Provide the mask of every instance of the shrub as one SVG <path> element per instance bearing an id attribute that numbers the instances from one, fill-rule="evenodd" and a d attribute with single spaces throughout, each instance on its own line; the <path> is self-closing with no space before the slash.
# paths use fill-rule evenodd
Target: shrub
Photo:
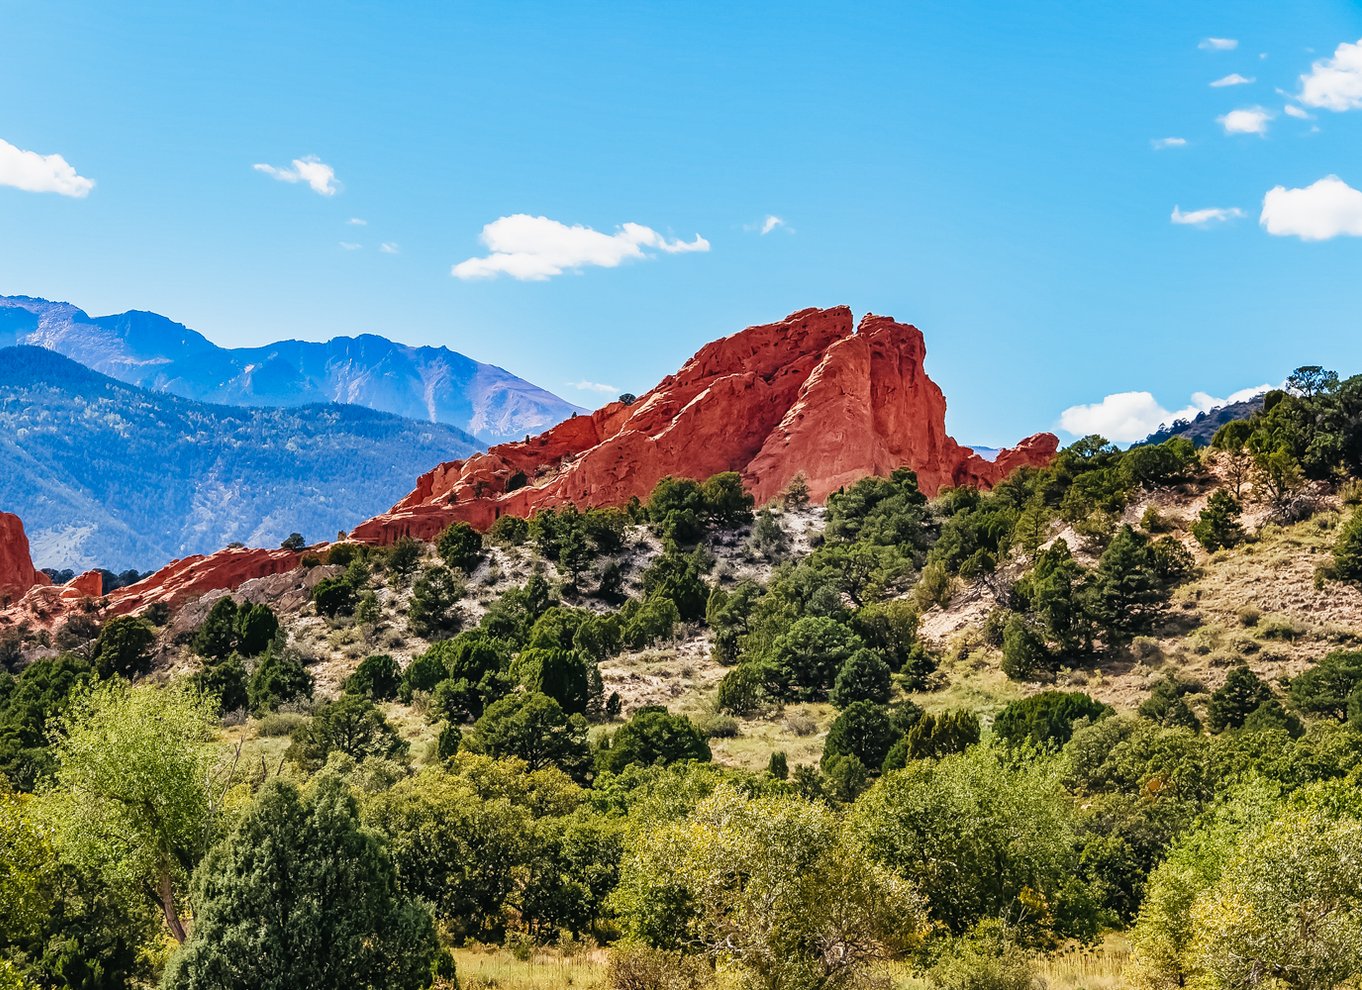
<path id="1" fill-rule="evenodd" d="M 905 759 L 939 758 L 964 751 L 979 741 L 981 734 L 981 727 L 977 715 L 967 710 L 952 710 L 938 713 L 923 713 L 911 727 L 903 738 L 903 754 Z"/>
<path id="2" fill-rule="evenodd" d="M 707 762 L 711 759 L 710 749 L 699 729 L 687 717 L 671 714 L 662 706 L 646 706 L 639 709 L 610 738 L 608 746 L 597 752 L 596 765 L 603 771 L 619 773 L 632 764 L 648 766 L 661 765 L 688 760 Z"/>
<path id="3" fill-rule="evenodd" d="M 471 573 L 477 566 L 483 552 L 483 540 L 481 535 L 465 522 L 454 522 L 439 534 L 436 541 L 436 550 L 447 566 Z"/>
<path id="4" fill-rule="evenodd" d="M 1355 510 L 1347 522 L 1341 527 L 1333 552 L 1333 565 L 1335 575 L 1341 580 L 1353 582 L 1362 582 L 1362 508 Z"/>
<path id="5" fill-rule="evenodd" d="M 715 703 L 718 710 L 742 717 L 748 717 L 756 714 L 765 707 L 768 700 L 767 689 L 767 677 L 755 664 L 741 664 L 726 673 L 719 683 Z"/>
<path id="6" fill-rule="evenodd" d="M 1240 665 L 1230 671 L 1223 685 L 1212 694 L 1207 711 L 1209 727 L 1213 733 L 1242 727 L 1250 714 L 1263 704 L 1275 700 L 1268 686 L 1246 666 Z"/>
<path id="7" fill-rule="evenodd" d="M 1324 716 L 1342 720 L 1347 718 L 1349 698 L 1362 679 L 1362 651 L 1350 652 L 1338 651 L 1325 656 L 1316 666 L 1292 679 L 1288 693 L 1293 706 L 1307 714 Z"/>
<path id="8" fill-rule="evenodd" d="M 529 523 L 521 517 L 509 515 L 504 515 L 496 519 L 488 531 L 488 538 L 497 543 L 508 546 L 519 546 L 525 543 L 529 535 Z"/>
<path id="9" fill-rule="evenodd" d="M 701 956 L 654 948 L 641 943 L 627 942 L 615 945 L 610 952 L 606 976 L 607 986 L 613 990 L 707 990 L 715 984 L 714 972 Z"/>
<path id="10" fill-rule="evenodd" d="M 457 606 L 458 602 L 464 595 L 465 589 L 448 568 L 436 566 L 425 569 L 413 585 L 412 594 L 408 615 L 412 627 L 417 634 L 426 637 L 438 636 L 456 631 L 461 621 Z"/>
<path id="11" fill-rule="evenodd" d="M 359 695 L 376 701 L 390 700 L 396 697 L 401 679 L 401 673 L 395 661 L 389 655 L 372 655 L 362 661 L 346 680 L 344 687 L 345 693 Z"/>
<path id="12" fill-rule="evenodd" d="M 214 659 L 225 659 L 236 648 L 237 632 L 237 605 L 229 594 L 219 599 L 214 603 L 205 619 L 196 632 L 192 642 L 192 647 L 196 653 L 204 657 Z"/>
<path id="13" fill-rule="evenodd" d="M 884 706 L 865 701 L 859 701 L 851 704 L 839 715 L 830 728 L 824 746 L 822 761 L 825 770 L 833 757 L 854 756 L 866 767 L 879 770 L 896 738 L 897 734 Z"/>
<path id="14" fill-rule="evenodd" d="M 237 611 L 235 619 L 237 652 L 246 657 L 255 657 L 263 653 L 277 635 L 279 627 L 277 617 L 271 608 L 264 603 L 242 605 Z"/>
<path id="15" fill-rule="evenodd" d="M 328 617 L 351 614 L 354 609 L 357 595 L 355 587 L 346 576 L 324 578 L 315 585 L 312 592 L 312 599 L 319 614 Z"/>
<path id="16" fill-rule="evenodd" d="M 1241 512 L 1240 504 L 1231 493 L 1223 489 L 1218 489 L 1211 496 L 1191 528 L 1194 538 L 1209 552 L 1233 546 L 1242 540 L 1244 534 L 1238 520 Z"/>
<path id="17" fill-rule="evenodd" d="M 1185 696 L 1198 690 L 1198 685 L 1169 676 L 1156 683 L 1150 694 L 1138 707 L 1138 715 L 1166 728 L 1185 728 L 1199 733 L 1202 724 L 1186 701 Z"/>
<path id="18" fill-rule="evenodd" d="M 674 601 L 670 598 L 660 597 L 646 600 L 633 609 L 622 630 L 623 642 L 634 648 L 641 648 L 673 636 L 680 621 L 680 614 Z"/>
<path id="19" fill-rule="evenodd" d="M 853 653 L 842 663 L 829 698 L 836 707 L 843 708 L 856 701 L 869 701 L 884 705 L 889 701 L 891 688 L 889 667 L 874 651 L 862 648 Z"/>
<path id="20" fill-rule="evenodd" d="M 332 752 L 339 752 L 358 762 L 368 758 L 395 759 L 406 755 L 407 746 L 372 701 L 355 695 L 345 695 L 340 700 L 323 705 L 308 723 L 294 733 L 293 741 L 285 756 L 313 774 L 324 765 Z"/>
<path id="21" fill-rule="evenodd" d="M 835 619 L 823 616 L 806 616 L 795 621 L 772 645 L 769 658 L 778 684 L 787 696 L 816 701 L 826 696 L 827 689 L 832 686 L 841 667 L 852 654 L 863 647 L 863 642 L 850 628 Z"/>
<path id="22" fill-rule="evenodd" d="M 997 716 L 994 723 L 994 732 L 1012 746 L 1028 741 L 1049 747 L 1059 748 L 1071 739 L 1075 723 L 1082 719 L 1096 721 L 1112 713 L 1114 709 L 1081 692 L 1046 691 L 1008 704 Z"/>
<path id="23" fill-rule="evenodd" d="M 421 545 L 409 536 L 402 536 L 392 544 L 388 551 L 387 562 L 388 569 L 394 574 L 404 577 L 410 574 L 415 568 L 421 558 Z"/>
<path id="24" fill-rule="evenodd" d="M 97 637 L 91 661 L 97 674 L 101 677 L 119 676 L 129 678 L 144 674 L 150 670 L 152 661 L 151 649 L 155 642 L 155 630 L 146 620 L 132 616 L 117 616 L 106 623 Z"/>
<path id="25" fill-rule="evenodd" d="M 1053 662 L 1044 640 L 1024 615 L 1012 613 L 1004 626 L 1002 672 L 1012 680 L 1030 680 L 1040 673 L 1051 668 Z"/>
<path id="26" fill-rule="evenodd" d="M 294 651 L 273 647 L 268 650 L 252 675 L 248 688 L 248 696 L 252 712 L 258 714 L 276 709 L 282 704 L 301 698 L 311 698 L 313 691 L 313 680 Z"/>
<path id="27" fill-rule="evenodd" d="M 206 664 L 203 669 L 193 676 L 192 682 L 197 690 L 206 695 L 211 695 L 217 699 L 219 713 L 227 713 L 247 709 L 249 702 L 246 670 L 239 657 L 233 655 L 224 660 Z"/>
<path id="28" fill-rule="evenodd" d="M 953 940 L 927 973 L 927 984 L 934 990 L 1043 990 L 1045 983 L 1037 976 L 1035 965 L 1029 954 L 1012 941 L 1002 921 L 989 920 L 980 923 L 969 936 Z"/>

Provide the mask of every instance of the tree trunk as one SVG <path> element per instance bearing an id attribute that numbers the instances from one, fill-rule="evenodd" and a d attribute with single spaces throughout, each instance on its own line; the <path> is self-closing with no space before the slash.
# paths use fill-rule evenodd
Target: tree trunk
<path id="1" fill-rule="evenodd" d="M 163 912 L 166 922 L 177 942 L 182 944 L 186 939 L 186 930 L 177 912 L 170 875 L 168 871 L 162 873 L 159 879 L 159 886 L 157 899 Z"/>

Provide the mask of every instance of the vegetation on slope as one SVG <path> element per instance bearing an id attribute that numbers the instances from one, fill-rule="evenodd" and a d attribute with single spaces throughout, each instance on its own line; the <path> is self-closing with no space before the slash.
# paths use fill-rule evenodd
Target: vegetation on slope
<path id="1" fill-rule="evenodd" d="M 16 907 L 0 921 L 0 953 L 14 978 L 42 986 L 332 986 L 413 987 L 479 980 L 487 945 L 529 960 L 538 946 L 607 948 L 587 978 L 618 988 L 933 986 L 1025 989 L 1088 947 L 1130 944 L 1121 981 L 1140 987 L 1350 987 L 1362 972 L 1362 805 L 1355 794 L 1362 753 L 1362 383 L 1305 368 L 1253 418 L 1226 426 L 1204 452 L 1182 438 L 1123 452 L 1095 437 L 1071 445 L 1049 469 L 1021 471 L 988 494 L 958 489 L 926 501 L 909 471 L 857 482 L 815 510 L 797 482 L 777 504 L 755 508 L 734 476 L 664 480 L 646 503 L 501 520 L 487 535 L 455 525 L 432 544 L 335 545 L 287 579 L 265 579 L 183 609 L 51 636 L 35 631 L 4 646 L 15 673 L 0 679 L 1 895 Z"/>

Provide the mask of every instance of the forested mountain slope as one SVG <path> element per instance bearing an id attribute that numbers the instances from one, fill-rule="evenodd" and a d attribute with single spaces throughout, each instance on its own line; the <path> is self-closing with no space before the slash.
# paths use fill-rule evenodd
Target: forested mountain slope
<path id="1" fill-rule="evenodd" d="M 295 530 L 314 540 L 327 539 L 390 504 L 415 475 L 437 461 L 477 450 L 479 441 L 453 426 L 405 419 L 357 406 L 322 404 L 288 408 L 245 408 L 207 404 L 125 385 L 44 348 L 0 348 L 0 506 L 24 519 L 38 566 L 80 569 L 96 566 L 147 571 L 186 554 L 213 551 L 233 541 L 272 546 Z"/>

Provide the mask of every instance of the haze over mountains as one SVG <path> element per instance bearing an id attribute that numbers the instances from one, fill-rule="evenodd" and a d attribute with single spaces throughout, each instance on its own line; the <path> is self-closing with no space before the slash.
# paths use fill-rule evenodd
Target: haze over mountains
<path id="1" fill-rule="evenodd" d="M 314 404 L 289 408 L 245 408 L 209 404 L 126 385 L 44 348 L 0 348 L 0 508 L 20 515 L 29 532 L 34 560 L 41 566 L 81 570 L 91 567 L 153 569 L 186 554 L 214 551 L 233 541 L 273 547 L 294 530 L 313 540 L 328 539 L 390 505 L 414 477 L 437 462 L 474 453 L 482 444 L 454 426 L 412 420 L 352 405 Z"/>
<path id="2" fill-rule="evenodd" d="M 498 367 L 482 363 L 444 347 L 410 347 L 373 334 L 334 338 L 325 342 L 287 340 L 252 348 L 222 348 L 192 329 L 155 313 L 136 311 L 94 318 L 71 304 L 20 296 L 0 296 L 0 347 L 27 345 L 44 347 L 127 384 L 201 401 L 241 406 L 290 406 L 334 402 L 352 404 L 415 419 L 452 425 L 486 443 L 496 443 L 540 432 L 582 409 Z"/>

